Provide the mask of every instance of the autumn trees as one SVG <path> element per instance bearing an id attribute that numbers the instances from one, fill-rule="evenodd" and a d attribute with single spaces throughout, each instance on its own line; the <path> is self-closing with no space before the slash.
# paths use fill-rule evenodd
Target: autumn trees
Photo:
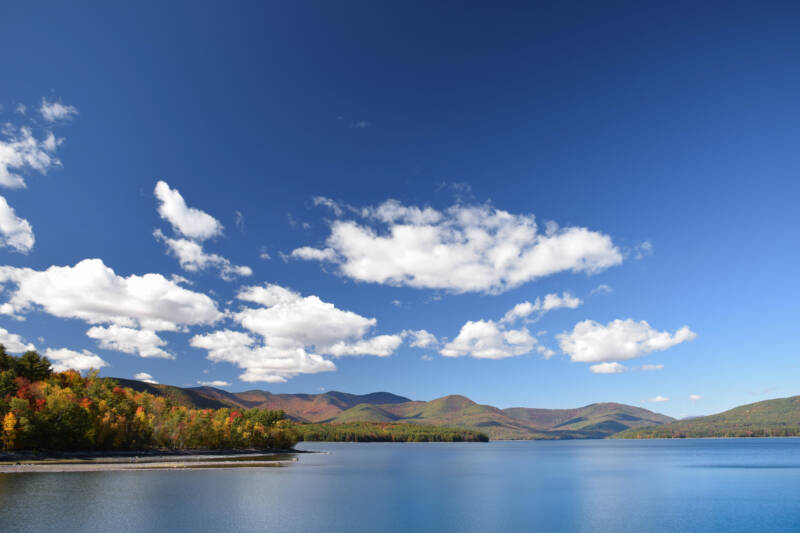
<path id="1" fill-rule="evenodd" d="M 186 449 L 195 448 L 223 449 L 228 448 L 289 449 L 297 442 L 297 434 L 281 412 L 258 409 L 194 409 L 174 404 L 167 398 L 118 386 L 114 380 L 98 377 L 96 371 L 83 378 L 77 371 L 52 372 L 49 361 L 35 352 L 27 352 L 19 357 L 9 356 L 0 344 L 0 419 L 2 423 L 2 443 L 4 449 L 89 450 L 128 450 L 152 448 Z"/>

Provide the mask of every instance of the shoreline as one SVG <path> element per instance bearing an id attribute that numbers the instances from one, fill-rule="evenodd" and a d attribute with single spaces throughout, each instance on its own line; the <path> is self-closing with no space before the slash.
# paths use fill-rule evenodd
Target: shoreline
<path id="1" fill-rule="evenodd" d="M 297 462 L 297 454 L 314 452 L 298 450 L 251 450 L 231 449 L 229 450 L 153 450 L 106 452 L 62 452 L 58 453 L 14 452 L 0 454 L 0 474 L 47 472 L 71 472 L 156 470 L 230 468 L 255 467 L 284 467 Z"/>

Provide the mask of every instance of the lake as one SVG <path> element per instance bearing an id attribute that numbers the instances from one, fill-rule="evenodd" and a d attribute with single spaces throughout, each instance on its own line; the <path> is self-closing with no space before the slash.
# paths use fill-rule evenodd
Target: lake
<path id="1" fill-rule="evenodd" d="M 164 471 L 0 474 L 0 531 L 229 532 L 262 531 L 285 532 L 416 531 L 542 531 L 629 532 L 800 531 L 800 439 L 766 439 L 618 441 L 614 440 L 404 444 L 301 443 L 299 449 L 325 451 L 319 454 L 297 454 L 298 462 L 286 467 Z"/>

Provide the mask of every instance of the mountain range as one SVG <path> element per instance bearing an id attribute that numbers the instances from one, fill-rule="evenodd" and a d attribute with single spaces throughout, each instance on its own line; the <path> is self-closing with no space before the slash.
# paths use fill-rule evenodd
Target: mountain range
<path id="1" fill-rule="evenodd" d="M 494 439 L 536 439 L 605 438 L 630 429 L 637 429 L 674 422 L 672 418 L 638 407 L 616 403 L 598 403 L 572 409 L 500 408 L 479 404 L 463 396 L 451 395 L 426 402 L 414 400 L 386 392 L 359 395 L 333 391 L 319 394 L 274 394 L 260 389 L 234 393 L 208 386 L 187 388 L 116 378 L 121 386 L 169 397 L 176 403 L 196 408 L 260 408 L 284 411 L 288 417 L 299 422 L 319 423 L 370 422 L 404 422 L 480 430 Z"/>

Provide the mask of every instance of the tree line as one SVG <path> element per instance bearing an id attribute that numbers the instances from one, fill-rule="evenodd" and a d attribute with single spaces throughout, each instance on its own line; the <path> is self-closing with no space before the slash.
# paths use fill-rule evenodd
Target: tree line
<path id="1" fill-rule="evenodd" d="M 206 449 L 246 448 L 265 449 L 288 449 L 294 446 L 299 438 L 293 424 L 285 419 L 284 412 L 261 409 L 197 409 L 175 404 L 168 398 L 121 387 L 112 379 L 98 377 L 96 370 L 83 377 L 78 371 L 53 372 L 50 361 L 33 350 L 18 357 L 11 355 L 0 344 L 0 419 L 2 423 L 2 445 L 5 450 L 34 449 L 58 451 L 77 450 Z"/>

